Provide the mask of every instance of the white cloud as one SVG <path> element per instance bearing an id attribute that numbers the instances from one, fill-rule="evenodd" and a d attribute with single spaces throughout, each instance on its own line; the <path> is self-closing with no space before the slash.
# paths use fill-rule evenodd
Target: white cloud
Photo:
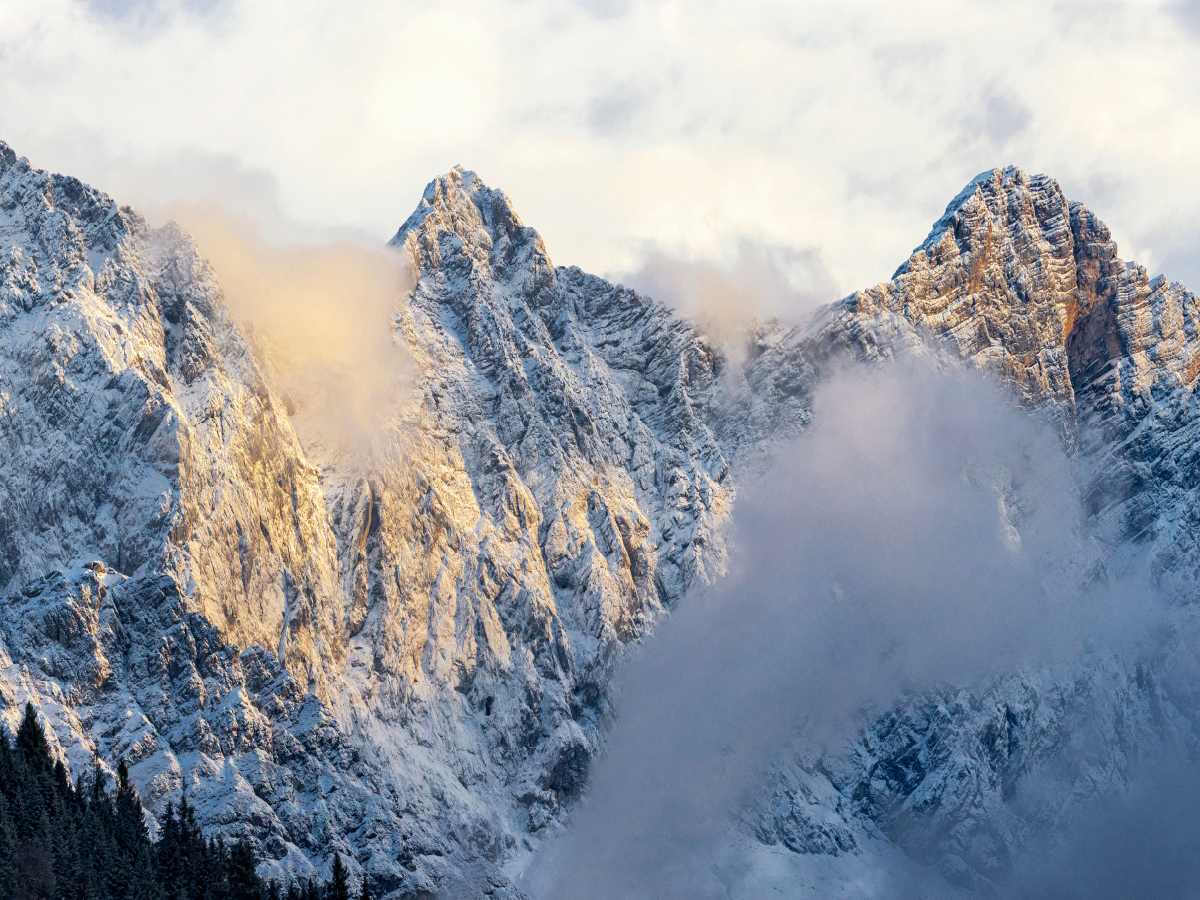
<path id="1" fill-rule="evenodd" d="M 428 179 L 461 162 L 510 194 L 527 222 L 542 230 L 553 259 L 601 272 L 631 270 L 647 244 L 687 259 L 729 260 L 739 240 L 818 251 L 841 293 L 888 277 L 964 183 L 981 170 L 1010 162 L 1060 177 L 1070 196 L 1090 204 L 1112 226 L 1126 253 L 1148 253 L 1172 275 L 1199 281 L 1200 170 L 1193 164 L 1200 133 L 1200 58 L 1194 4 L 1122 3 L 875 2 L 677 3 L 524 0 L 411 3 L 376 0 L 334 6 L 310 0 L 142 0 L 41 0 L 0 9 L 0 136 L 39 165 L 69 170 L 104 187 L 121 159 L 129 172 L 177 159 L 176 193 L 187 193 L 187 159 L 222 154 L 275 180 L 282 209 L 305 222 L 362 228 L 384 238 L 407 216 Z"/>
<path id="2" fill-rule="evenodd" d="M 903 363 L 884 371 L 849 370 L 826 381 L 815 399 L 813 427 L 793 445 L 782 447 L 768 474 L 740 494 L 730 537 L 733 548 L 729 575 L 679 608 L 621 671 L 616 720 L 606 750 L 592 773 L 589 790 L 565 833 L 535 858 L 526 877 L 530 895 L 539 898 L 710 898 L 738 896 L 713 870 L 731 821 L 797 726 L 814 746 L 838 748 L 861 728 L 863 708 L 881 710 L 944 684 L 984 684 L 1001 673 L 1076 665 L 1091 644 L 1122 658 L 1153 630 L 1161 613 L 1156 598 L 1117 584 L 1072 587 L 1094 559 L 1095 547 L 1083 521 L 1072 465 L 1051 431 L 1013 407 L 1011 398 L 982 376 L 953 368 L 937 374 Z M 1065 740 L 1063 759 L 1080 750 Z M 893 884 L 883 896 L 902 896 Z"/>

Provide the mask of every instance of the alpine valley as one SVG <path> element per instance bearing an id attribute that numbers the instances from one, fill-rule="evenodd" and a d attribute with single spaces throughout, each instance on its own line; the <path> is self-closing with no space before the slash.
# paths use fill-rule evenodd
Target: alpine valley
<path id="1" fill-rule="evenodd" d="M 410 380 L 366 450 L 345 451 L 311 437 L 255 335 L 230 317 L 216 271 L 178 225 L 152 228 L 142 216 L 74 178 L 44 173 L 0 143 L 0 699 L 10 731 L 32 700 L 71 773 L 125 759 L 152 822 L 185 790 L 208 831 L 251 841 L 266 876 L 327 874 L 336 850 L 379 897 L 520 897 L 519 868 L 568 822 L 613 717 L 613 676 L 629 649 L 651 636 L 656 622 L 726 570 L 725 530 L 740 487 L 761 476 L 775 446 L 804 434 L 821 379 L 847 359 L 879 367 L 914 351 L 995 373 L 1023 407 L 1054 422 L 1079 471 L 1098 559 L 1080 579 L 1144 573 L 1154 591 L 1191 602 L 1200 565 L 1200 411 L 1193 397 L 1200 371 L 1200 300 L 1183 287 L 1120 259 L 1106 226 L 1048 177 L 998 168 L 969 183 L 892 280 L 844 298 L 801 325 L 750 324 L 736 352 L 653 299 L 551 260 L 537 232 L 523 225 L 506 196 L 459 167 L 432 182 L 389 246 L 413 271 L 414 287 L 397 301 L 391 328 Z M 1152 667 L 1109 658 L 1055 674 L 1022 674 L 913 699 L 870 720 L 838 759 L 798 758 L 770 778 L 736 830 L 753 871 L 733 894 L 759 897 L 774 877 L 792 886 L 852 881 L 877 858 L 898 854 L 965 889 L 986 885 L 1023 851 L 1038 824 L 1056 821 L 1085 799 L 1118 789 L 1141 756 L 1166 744 L 1191 747 L 1194 699 L 1174 693 Z M 1035 810 L 1011 802 L 1021 779 L 1052 778 L 1057 786 Z M 1089 753 L 1065 755 L 1087 732 Z"/>

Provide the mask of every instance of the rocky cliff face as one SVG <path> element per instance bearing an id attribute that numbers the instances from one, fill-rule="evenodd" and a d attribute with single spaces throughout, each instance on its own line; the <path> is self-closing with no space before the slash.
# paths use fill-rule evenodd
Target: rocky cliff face
<path id="1" fill-rule="evenodd" d="M 0 145 L 0 582 L 5 583 L 0 689 L 10 719 L 27 697 L 41 705 L 72 768 L 125 755 L 153 815 L 186 784 L 207 825 L 254 839 L 269 871 L 303 873 L 340 850 L 386 894 L 515 895 L 502 864 L 566 814 L 603 739 L 613 666 L 665 611 L 724 570 L 722 531 L 740 480 L 753 475 L 775 441 L 804 429 L 821 367 L 840 353 L 879 361 L 909 348 L 939 348 L 1010 380 L 1026 404 L 1052 411 L 1089 471 L 1088 507 L 1105 539 L 1104 564 L 1124 572 L 1144 564 L 1163 585 L 1185 592 L 1197 567 L 1192 389 L 1197 375 L 1196 296 L 1121 262 L 1105 227 L 1048 179 L 997 169 L 970 184 L 892 281 L 847 298 L 801 329 L 754 328 L 744 359 L 733 360 L 660 304 L 573 268 L 557 268 L 503 195 L 460 168 L 434 181 L 391 243 L 411 264 L 417 284 L 396 306 L 395 337 L 414 359 L 413 391 L 400 399 L 370 448 L 349 454 L 302 445 L 265 369 L 227 314 L 213 271 L 178 227 L 155 228 L 77 180 L 44 174 Z M 1088 716 L 1117 723 L 1104 763 L 1117 779 L 1129 751 L 1162 735 L 1161 699 L 1139 674 L 1099 671 L 1007 680 L 982 690 L 924 699 L 881 718 L 845 760 L 805 760 L 779 773 L 755 826 L 758 839 L 806 853 L 848 854 L 886 833 L 966 880 L 1001 866 L 1036 816 L 1012 810 L 1011 784 L 1054 754 Z"/>
<path id="2" fill-rule="evenodd" d="M 416 387 L 368 452 L 307 454 L 190 239 L 172 225 L 157 231 L 95 190 L 32 168 L 4 147 L 5 367 L 5 528 L 10 705 L 33 697 L 51 717 L 63 751 L 78 767 L 94 749 L 107 761 L 125 755 L 153 813 L 186 783 L 206 822 L 254 838 L 271 866 L 299 872 L 338 849 L 358 861 L 383 891 L 482 890 L 504 885 L 495 865 L 521 840 L 559 817 L 581 788 L 605 723 L 612 666 L 660 613 L 725 565 L 719 527 L 733 502 L 733 468 L 766 446 L 752 429 L 726 427 L 730 409 L 784 430 L 803 424 L 811 379 L 804 354 L 764 345 L 764 354 L 791 355 L 799 367 L 785 378 L 765 365 L 731 366 L 693 327 L 650 300 L 573 269 L 554 268 L 536 232 L 522 226 L 506 197 L 460 169 L 434 182 L 393 243 L 412 263 L 418 282 L 410 298 L 398 298 L 396 335 L 416 360 Z M 761 382 L 772 397 L 768 410 L 754 388 Z"/>
<path id="3" fill-rule="evenodd" d="M 1157 578 L 1184 581 L 1172 587 L 1186 591 L 1196 569 L 1195 524 L 1187 510 L 1195 508 L 1192 395 L 1200 368 L 1196 295 L 1159 275 L 1152 282 L 1143 266 L 1122 262 L 1107 227 L 1081 204 L 1067 201 L 1056 181 L 1010 168 L 982 174 L 955 199 L 924 242 L 889 282 L 855 294 L 836 306 L 822 336 L 825 346 L 849 348 L 870 359 L 931 335 L 940 346 L 1013 384 L 1030 407 L 1049 405 L 1061 416 L 1066 438 L 1077 443 L 1089 472 L 1088 512 L 1097 518 L 1119 566 L 1129 566 L 1132 556 L 1149 558 Z"/>
<path id="4" fill-rule="evenodd" d="M 836 303 L 806 334 L 826 353 L 848 352 L 859 359 L 885 360 L 907 351 L 943 353 L 998 375 L 1015 387 L 1022 402 L 1057 421 L 1083 475 L 1085 506 L 1098 557 L 1079 579 L 1121 578 L 1190 605 L 1197 571 L 1195 470 L 1196 296 L 1119 258 L 1107 228 L 1082 205 L 1067 200 L 1055 180 L 1010 169 L 985 172 L 954 199 L 927 239 L 889 281 Z M 801 852 L 852 853 L 882 831 L 961 885 L 980 887 L 1002 873 L 1039 829 L 1060 823 L 1081 800 L 1121 788 L 1138 760 L 1166 746 L 1194 752 L 1195 702 L 1188 690 L 1168 689 L 1162 674 L 1188 655 L 1193 625 L 1186 607 L 1173 626 L 1175 636 L 1152 658 L 1095 657 L 1086 665 L 1014 675 L 993 684 L 914 699 L 867 726 L 863 739 L 834 760 L 804 757 L 775 777 L 752 822 L 760 839 Z M 1034 802 L 1020 792 L 1032 778 L 1043 786 Z"/>
<path id="5" fill-rule="evenodd" d="M 76 180 L 36 171 L 6 147 L 0 149 L 0 241 L 4 246 L 0 311 L 2 416 L 0 451 L 7 463 L 0 495 L 0 579 L 12 590 L 60 565 L 97 558 L 126 573 L 169 572 L 193 606 L 239 645 L 258 643 L 285 654 L 297 672 L 311 669 L 319 682 L 339 665 L 341 634 L 330 626 L 341 616 L 317 472 L 305 463 L 286 415 L 269 394 L 240 334 L 223 309 L 218 285 L 189 238 L 173 226 L 153 232 L 136 214 Z"/>

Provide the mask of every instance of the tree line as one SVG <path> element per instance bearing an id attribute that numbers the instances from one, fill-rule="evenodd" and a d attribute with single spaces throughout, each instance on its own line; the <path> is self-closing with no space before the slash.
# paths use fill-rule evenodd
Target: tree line
<path id="1" fill-rule="evenodd" d="M 139 795 L 130 782 L 124 760 L 120 762 L 113 785 L 98 765 L 73 784 L 62 763 L 54 760 L 44 730 L 31 703 L 27 705 L 15 737 L 0 728 L 0 900 L 353 900 L 371 900 L 365 878 L 359 891 L 352 891 L 348 870 L 336 854 L 329 882 L 292 882 L 284 886 L 274 880 L 264 881 L 256 872 L 257 860 L 249 844 L 243 840 L 228 845 L 221 837 L 205 838 L 186 797 L 167 807 L 158 841 L 151 841 Z"/>

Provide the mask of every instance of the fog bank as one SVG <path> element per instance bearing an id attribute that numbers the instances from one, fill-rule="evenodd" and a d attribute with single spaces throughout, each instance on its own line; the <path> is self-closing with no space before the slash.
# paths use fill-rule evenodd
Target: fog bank
<path id="1" fill-rule="evenodd" d="M 800 322 L 820 306 L 838 299 L 837 288 L 818 248 L 798 249 L 743 239 L 736 243 L 736 253 L 730 258 L 715 261 L 691 259 L 669 253 L 658 247 L 649 248 L 633 271 L 612 273 L 607 276 L 663 303 L 692 320 L 735 361 L 744 355 L 746 331 L 751 322 L 775 318 L 788 325 Z"/>
<path id="2" fill-rule="evenodd" d="M 1077 591 L 1078 578 L 1096 552 L 1086 533 L 1070 465 L 1052 431 L 1012 405 L 1009 395 L 973 373 L 934 374 L 900 365 L 884 371 L 850 371 L 832 379 L 818 392 L 811 431 L 780 454 L 771 472 L 740 495 L 734 518 L 730 575 L 725 580 L 682 604 L 625 671 L 617 723 L 588 793 L 564 837 L 548 846 L 528 876 L 528 889 L 538 898 L 696 898 L 726 895 L 710 870 L 715 851 L 733 813 L 744 806 L 760 775 L 797 729 L 817 744 L 844 742 L 866 708 L 892 703 L 905 694 L 947 684 L 965 685 L 1025 666 L 1078 658 L 1087 644 L 1119 645 L 1145 632 L 1153 610 L 1101 590 Z"/>

